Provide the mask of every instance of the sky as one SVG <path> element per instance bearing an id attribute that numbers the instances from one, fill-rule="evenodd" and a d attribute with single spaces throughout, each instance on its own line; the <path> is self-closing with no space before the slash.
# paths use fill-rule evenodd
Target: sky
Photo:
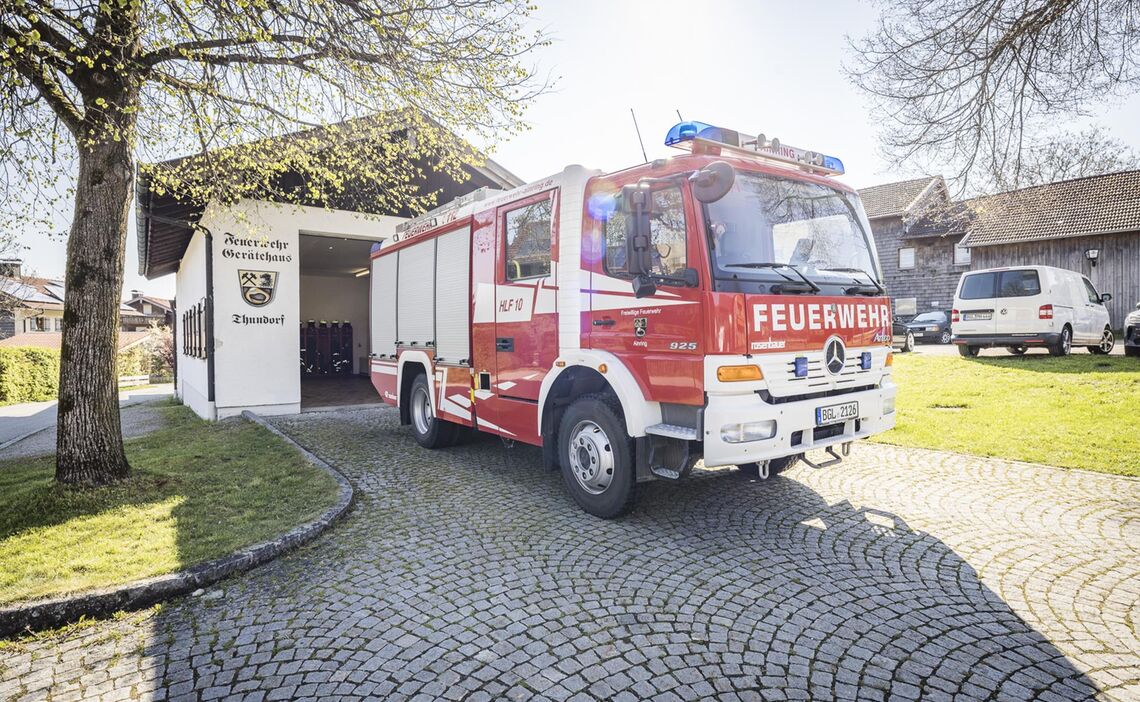
<path id="1" fill-rule="evenodd" d="M 753 134 L 763 133 L 787 143 L 842 158 L 846 168 L 845 181 L 858 188 L 923 174 L 914 168 L 890 166 L 878 153 L 876 128 L 864 99 L 840 69 L 849 55 L 846 36 L 860 37 L 872 27 L 878 11 L 870 1 L 840 0 L 677 2 L 669 0 L 535 0 L 539 6 L 533 21 L 551 36 L 552 44 L 539 50 L 529 61 L 555 84 L 528 109 L 525 119 L 530 128 L 492 152 L 492 159 L 528 182 L 555 173 L 574 163 L 611 172 L 643 161 L 630 111 L 634 109 L 649 160 L 676 152 L 662 144 L 667 131 L 681 116 Z M 24 267 L 44 276 L 63 276 L 66 242 L 34 232 L 22 232 Z M 1108 106 L 1089 120 L 1107 127 L 1111 135 L 1140 151 L 1140 94 L 1120 104 Z M 165 297 L 174 296 L 174 275 L 148 281 L 138 275 L 133 216 L 127 244 L 125 294 L 134 288 Z"/>

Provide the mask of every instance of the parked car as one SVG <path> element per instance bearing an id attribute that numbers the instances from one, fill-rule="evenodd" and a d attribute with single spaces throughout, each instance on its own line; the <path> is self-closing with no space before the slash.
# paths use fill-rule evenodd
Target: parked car
<path id="1" fill-rule="evenodd" d="M 913 331 L 909 328 L 907 324 L 895 318 L 892 325 L 892 347 L 904 353 L 913 351 L 915 346 L 915 337 Z"/>
<path id="2" fill-rule="evenodd" d="M 1124 352 L 1126 356 L 1140 357 L 1140 302 L 1137 302 L 1135 311 L 1126 316 L 1124 327 Z"/>
<path id="3" fill-rule="evenodd" d="M 1076 272 L 1045 266 L 988 269 L 963 274 L 957 287 L 951 318 L 953 328 L 952 339 L 962 356 L 975 357 L 982 348 L 1003 346 L 1016 355 L 1024 354 L 1029 347 L 1046 347 L 1053 356 L 1067 355 L 1074 344 L 1087 346 L 1091 353 L 1108 354 L 1115 343 L 1105 302 L 1112 298 L 1108 293 L 1100 294 L 1088 279 Z"/>
<path id="4" fill-rule="evenodd" d="M 924 342 L 947 344 L 951 343 L 951 315 L 949 311 L 935 310 L 919 314 L 907 323 L 908 328 L 912 331 L 916 340 Z"/>

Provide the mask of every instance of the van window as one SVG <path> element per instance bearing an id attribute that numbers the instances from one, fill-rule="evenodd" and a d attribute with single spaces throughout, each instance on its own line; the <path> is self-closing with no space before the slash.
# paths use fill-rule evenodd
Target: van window
<path id="1" fill-rule="evenodd" d="M 682 195 L 679 187 L 670 186 L 653 191 L 653 211 L 650 221 L 650 228 L 652 273 L 662 276 L 676 276 L 681 274 L 687 266 L 686 237 L 686 222 Z M 626 225 L 630 216 L 622 211 L 620 195 L 616 199 L 615 210 L 605 223 L 605 242 L 606 248 L 604 268 L 610 275 L 621 276 L 629 275 L 626 259 Z"/>
<path id="2" fill-rule="evenodd" d="M 994 290 L 996 275 L 995 273 L 981 273 L 964 276 L 962 283 L 959 297 L 966 300 L 981 299 L 986 299 L 995 297 Z"/>
<path id="3" fill-rule="evenodd" d="M 1102 304 L 1100 296 L 1088 279 L 1082 278 L 1087 293 L 1089 302 L 1096 304 Z"/>
<path id="4" fill-rule="evenodd" d="M 550 196 L 544 199 L 509 211 L 505 214 L 506 244 L 506 277 L 508 281 L 549 275 L 551 267 L 551 232 L 553 200 Z"/>
<path id="5" fill-rule="evenodd" d="M 1038 295 L 1041 291 L 1037 271 L 1032 270 L 1001 271 L 998 287 L 1000 297 L 1017 297 Z"/>

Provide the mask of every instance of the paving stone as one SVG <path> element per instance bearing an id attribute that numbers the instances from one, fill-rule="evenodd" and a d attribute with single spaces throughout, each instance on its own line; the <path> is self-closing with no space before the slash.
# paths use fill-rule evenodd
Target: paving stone
<path id="1" fill-rule="evenodd" d="M 1140 674 L 1134 612 L 1140 604 L 1140 481 L 989 459 L 861 443 L 841 466 L 817 471 L 800 465 L 769 481 L 750 481 L 731 469 L 697 469 L 687 482 L 639 484 L 639 505 L 628 519 L 602 522 L 579 511 L 565 494 L 559 474 L 542 471 L 540 450 L 483 439 L 440 451 L 421 450 L 391 410 L 364 410 L 276 418 L 273 423 L 344 472 L 357 489 L 357 504 L 347 518 L 316 542 L 217 587 L 218 598 L 182 598 L 153 613 L 140 613 L 0 649 L 0 702 L 21 699 L 269 700 L 284 699 L 718 699 L 730 700 L 883 699 L 1134 699 Z"/>

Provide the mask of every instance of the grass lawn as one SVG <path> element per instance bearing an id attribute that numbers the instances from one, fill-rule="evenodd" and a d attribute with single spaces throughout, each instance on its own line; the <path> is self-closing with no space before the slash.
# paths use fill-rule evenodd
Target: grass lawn
<path id="1" fill-rule="evenodd" d="M 114 487 L 78 490 L 53 485 L 53 457 L 0 462 L 0 603 L 37 598 L 114 585 L 166 573 L 257 543 L 317 516 L 336 501 L 337 484 L 331 477 L 307 463 L 295 450 L 259 426 L 238 419 L 211 424 L 198 419 L 189 409 L 172 403 L 158 407 L 168 424 L 157 432 L 127 442 L 127 453 L 134 470 L 131 479 Z"/>
<path id="2" fill-rule="evenodd" d="M 966 359 L 955 356 L 927 356 L 895 353 L 895 380 L 898 385 L 896 429 L 872 439 L 884 443 L 946 450 L 1134 476 L 1140 475 L 1140 359 L 1114 356 L 1075 355 L 1061 358 L 1035 355 L 1023 357 Z"/>

